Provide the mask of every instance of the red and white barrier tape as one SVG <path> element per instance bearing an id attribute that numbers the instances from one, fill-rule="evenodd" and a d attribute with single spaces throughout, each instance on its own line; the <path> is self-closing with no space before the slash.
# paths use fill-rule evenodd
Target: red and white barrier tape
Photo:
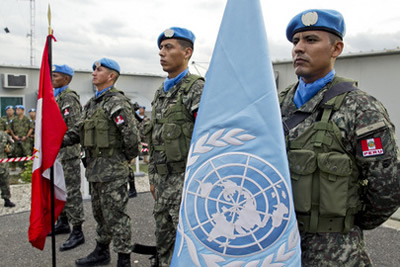
<path id="1" fill-rule="evenodd" d="M 34 160 L 35 156 L 29 156 L 27 157 L 20 157 L 12 158 L 0 159 L 0 163 L 18 162 L 19 162 Z M 142 153 L 144 152 L 148 152 L 148 149 L 147 148 L 143 148 L 141 151 Z"/>
<path id="2" fill-rule="evenodd" d="M 32 156 L 28 156 L 30 157 L 22 157 L 12 158 L 0 159 L 0 163 L 16 162 L 29 161 L 34 159 L 36 157 Z"/>

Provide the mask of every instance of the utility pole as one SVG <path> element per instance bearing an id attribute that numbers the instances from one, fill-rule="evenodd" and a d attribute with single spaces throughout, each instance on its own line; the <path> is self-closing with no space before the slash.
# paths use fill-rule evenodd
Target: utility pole
<path id="1" fill-rule="evenodd" d="M 29 33 L 30 41 L 30 64 L 32 67 L 35 63 L 35 42 L 34 44 L 35 38 L 34 39 L 35 31 L 35 0 L 30 0 L 30 35 Z"/>

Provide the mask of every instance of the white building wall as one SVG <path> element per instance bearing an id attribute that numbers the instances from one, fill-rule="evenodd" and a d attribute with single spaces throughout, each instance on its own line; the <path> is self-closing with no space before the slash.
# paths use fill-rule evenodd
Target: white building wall
<path id="1" fill-rule="evenodd" d="M 0 88 L 0 97 L 9 96 L 14 96 L 23 97 L 23 103 L 26 109 L 25 111 L 36 107 L 38 87 L 39 85 L 39 69 L 32 67 L 10 66 L 0 66 L 0 74 L 3 74 L 1 79 Z M 155 91 L 163 81 L 164 77 L 158 75 L 144 74 L 128 74 L 122 73 L 116 84 L 116 88 L 125 92 L 125 93 L 133 102 L 137 102 L 141 105 L 146 106 L 146 112 L 151 111 L 151 105 L 150 104 L 153 99 Z M 92 80 L 91 71 L 81 71 L 76 71 L 69 87 L 73 89 L 80 95 L 82 106 L 94 95 L 95 90 L 92 84 Z M 26 88 L 19 89 L 3 88 L 3 77 L 5 73 L 18 74 L 26 74 L 28 77 L 28 83 Z M 1 111 L 5 108 L 0 106 Z"/>

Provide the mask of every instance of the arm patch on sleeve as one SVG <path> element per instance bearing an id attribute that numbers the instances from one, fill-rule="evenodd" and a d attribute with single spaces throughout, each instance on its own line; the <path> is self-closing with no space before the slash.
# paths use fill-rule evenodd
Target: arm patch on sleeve
<path id="1" fill-rule="evenodd" d="M 364 127 L 357 130 L 356 133 L 356 134 L 358 137 L 363 136 L 367 134 L 371 133 L 377 130 L 385 127 L 387 125 L 382 121 L 369 125 Z"/>
<path id="2" fill-rule="evenodd" d="M 382 145 L 380 136 L 375 138 L 370 138 L 361 140 L 362 154 L 363 157 L 367 157 L 374 156 L 383 155 L 384 153 L 384 151 Z"/>
<path id="3" fill-rule="evenodd" d="M 111 117 L 114 117 L 114 114 L 117 114 L 115 113 L 123 109 L 123 106 L 119 105 L 116 105 L 116 106 L 112 108 L 110 113 Z"/>
<path id="4" fill-rule="evenodd" d="M 120 114 L 120 115 L 115 116 L 115 117 L 114 119 L 116 124 L 119 125 L 123 124 L 125 121 L 124 117 Z"/>

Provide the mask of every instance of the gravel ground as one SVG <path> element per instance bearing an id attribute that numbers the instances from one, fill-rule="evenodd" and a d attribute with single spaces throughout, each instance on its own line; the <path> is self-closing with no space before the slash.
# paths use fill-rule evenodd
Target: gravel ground
<path id="1" fill-rule="evenodd" d="M 28 241 L 28 235 L 27 233 L 29 225 L 30 196 L 31 190 L 30 184 L 16 185 L 11 186 L 12 196 L 12 201 L 18 205 L 14 208 L 4 208 L 0 201 L 0 266 L 8 266 L 12 267 L 23 266 L 29 267 L 44 266 L 51 266 L 51 237 L 47 238 L 45 247 L 43 251 L 33 248 Z M 376 267 L 387 267 L 400 266 L 400 221 L 391 219 L 382 226 L 370 231 L 365 231 L 365 237 L 368 251 Z M 137 197 L 129 199 L 128 209 L 132 222 L 132 242 L 148 245 L 154 245 L 154 220 L 152 215 L 153 201 L 151 194 L 148 191 L 149 186 L 147 176 L 135 178 L 136 186 L 139 193 Z M 57 266 L 66 267 L 75 266 L 74 261 L 89 254 L 95 248 L 96 224 L 93 218 L 90 200 L 84 200 L 85 218 L 86 220 L 83 226 L 86 242 L 82 245 L 69 251 L 61 252 L 58 251 L 59 246 L 68 238 L 68 235 L 60 235 L 56 236 Z M 145 267 L 150 265 L 149 256 L 132 253 L 131 258 L 131 262 L 133 267 Z M 117 256 L 115 252 L 111 251 L 111 262 L 106 266 L 116 266 Z"/>
<path id="2" fill-rule="evenodd" d="M 11 192 L 11 201 L 17 205 L 13 208 L 8 208 L 4 207 L 4 202 L 0 202 L 0 216 L 3 215 L 18 213 L 30 210 L 31 200 L 31 183 L 27 184 L 12 185 L 10 186 Z M 142 176 L 140 177 L 135 177 L 135 183 L 137 192 L 148 192 L 149 190 L 148 176 Z"/>

